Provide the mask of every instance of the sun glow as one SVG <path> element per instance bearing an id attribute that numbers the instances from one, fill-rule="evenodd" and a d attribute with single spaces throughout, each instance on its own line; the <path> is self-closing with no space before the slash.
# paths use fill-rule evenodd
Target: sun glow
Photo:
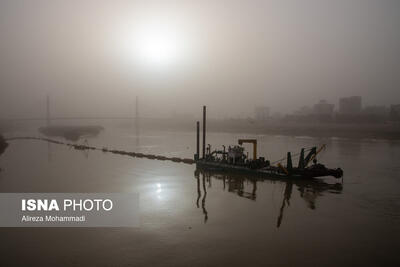
<path id="1" fill-rule="evenodd" d="M 155 22 L 147 23 L 138 23 L 125 30 L 123 34 L 123 51 L 124 56 L 132 59 L 135 63 L 139 63 L 141 65 L 147 65 L 150 67 L 155 67 L 176 64 L 182 59 L 184 52 L 183 39 L 177 26 L 172 23 L 162 23 L 160 20 Z"/>
<path id="2" fill-rule="evenodd" d="M 138 37 L 136 47 L 137 52 L 141 59 L 152 64 L 169 64 L 178 59 L 179 51 L 178 45 L 179 43 L 177 39 L 176 33 L 167 28 L 153 26 L 143 30 L 138 33 Z"/>

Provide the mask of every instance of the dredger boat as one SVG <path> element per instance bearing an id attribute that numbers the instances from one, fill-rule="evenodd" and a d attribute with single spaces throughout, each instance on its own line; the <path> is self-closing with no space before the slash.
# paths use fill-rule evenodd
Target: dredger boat
<path id="1" fill-rule="evenodd" d="M 197 152 L 194 157 L 196 168 L 200 169 L 220 171 L 249 173 L 256 174 L 272 178 L 292 178 L 307 179 L 328 176 L 332 176 L 336 178 L 340 178 L 344 175 L 341 168 L 332 169 L 328 168 L 324 165 L 318 162 L 316 157 L 325 148 L 325 144 L 318 149 L 316 147 L 312 147 L 308 149 L 303 148 L 300 153 L 292 156 L 299 156 L 299 160 L 297 166 L 293 165 L 291 152 L 287 152 L 286 158 L 280 160 L 272 163 L 263 157 L 257 157 L 257 139 L 238 139 L 238 145 L 229 146 L 227 149 L 224 145 L 222 150 L 211 150 L 211 145 L 206 146 L 206 105 L 203 108 L 203 148 L 202 155 L 200 158 L 200 122 L 197 122 Z M 249 143 L 253 144 L 253 157 L 249 158 L 248 153 L 245 153 L 243 143 Z M 281 164 L 286 160 L 286 165 Z"/>

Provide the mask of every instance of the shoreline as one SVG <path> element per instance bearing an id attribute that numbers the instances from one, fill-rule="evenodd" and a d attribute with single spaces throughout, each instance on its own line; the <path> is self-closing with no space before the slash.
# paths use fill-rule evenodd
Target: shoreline
<path id="1" fill-rule="evenodd" d="M 210 132 L 255 134 L 256 135 L 277 135 L 299 137 L 306 136 L 310 137 L 333 138 L 368 139 L 391 140 L 400 140 L 400 124 L 391 124 L 387 123 L 377 124 L 348 124 L 326 123 L 304 123 L 282 122 L 256 122 L 244 119 L 232 120 L 221 120 L 209 119 L 207 122 L 207 131 Z M 141 120 L 141 129 L 147 130 L 168 130 L 175 131 L 179 130 L 188 131 L 195 131 L 195 119 L 188 121 L 180 121 L 169 119 L 160 120 L 158 119 Z"/>
<path id="2" fill-rule="evenodd" d="M 292 122 L 267 121 L 263 122 L 246 119 L 229 119 L 219 120 L 210 118 L 207 122 L 207 131 L 210 133 L 220 132 L 221 133 L 234 133 L 260 135 L 277 135 L 299 137 L 303 136 L 325 138 L 375 139 L 382 140 L 400 140 L 400 123 L 380 123 L 371 124 L 361 123 L 357 124 L 343 123 L 314 123 Z M 178 131 L 193 132 L 196 128 L 196 118 L 181 119 L 167 118 L 140 118 L 138 125 L 131 120 L 117 121 L 112 122 L 99 120 L 95 121 L 97 125 L 102 125 L 105 129 L 120 128 L 129 128 L 139 132 L 148 130 L 153 131 Z M 73 121 L 66 125 L 57 125 L 56 127 L 63 128 L 85 127 L 80 121 Z M 20 124 L 21 128 L 37 129 L 44 125 L 38 124 L 32 125 L 26 124 L 24 126 Z M 3 134 L 12 133 L 16 129 L 3 129 Z"/>

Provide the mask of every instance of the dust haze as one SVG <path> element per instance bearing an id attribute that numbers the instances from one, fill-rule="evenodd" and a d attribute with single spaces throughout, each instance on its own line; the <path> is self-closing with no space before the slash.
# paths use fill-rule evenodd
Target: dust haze
<path id="1" fill-rule="evenodd" d="M 253 116 L 255 106 L 269 106 L 272 112 L 290 113 L 306 105 L 313 105 L 323 98 L 338 107 L 339 97 L 362 96 L 363 105 L 390 105 L 400 103 L 400 30 L 400 1 L 343 0 L 331 1 L 312 0 L 302 1 L 93 1 L 39 1 L 5 0 L 0 2 L 0 113 L 2 118 L 46 116 L 46 94 L 52 99 L 52 116 L 131 116 L 134 111 L 135 97 L 139 95 L 141 102 L 141 114 L 145 117 L 164 117 L 173 114 L 198 115 L 201 105 L 209 105 L 209 116 L 219 118 Z M 139 24 L 161 23 L 165 34 L 178 32 L 178 44 L 177 59 L 167 64 L 148 64 L 140 59 L 135 50 L 135 30 Z"/>

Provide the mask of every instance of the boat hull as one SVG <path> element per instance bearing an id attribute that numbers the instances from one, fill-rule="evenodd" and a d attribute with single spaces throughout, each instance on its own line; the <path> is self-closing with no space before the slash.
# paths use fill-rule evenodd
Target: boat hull
<path id="1" fill-rule="evenodd" d="M 271 167 L 259 169 L 252 169 L 245 166 L 235 165 L 217 162 L 209 161 L 199 160 L 195 162 L 198 169 L 231 172 L 247 174 L 257 175 L 265 177 L 282 179 L 280 178 L 310 179 L 320 177 L 328 176 L 332 176 L 336 178 L 339 178 L 343 176 L 343 173 L 341 169 L 329 169 L 324 167 L 323 165 L 313 166 L 306 168 L 301 169 L 297 168 L 293 168 L 290 173 L 286 173 L 278 167 Z"/>

